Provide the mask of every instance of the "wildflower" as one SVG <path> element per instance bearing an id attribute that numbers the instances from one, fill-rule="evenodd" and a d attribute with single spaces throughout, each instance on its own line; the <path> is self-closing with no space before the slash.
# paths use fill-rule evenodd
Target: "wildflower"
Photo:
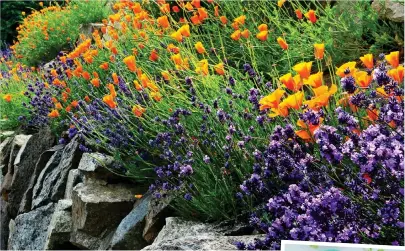
<path id="1" fill-rule="evenodd" d="M 10 103 L 12 99 L 12 95 L 11 94 L 7 94 L 3 96 L 3 98 L 5 101 L 9 103 L 9 101 Z"/>
<path id="2" fill-rule="evenodd" d="M 195 71 L 197 72 L 195 73 L 206 75 L 208 74 L 208 61 L 206 59 L 202 59 L 204 60 L 199 61 Z"/>
<path id="3" fill-rule="evenodd" d="M 123 61 L 129 69 L 130 71 L 134 72 L 136 71 L 136 67 L 135 56 L 131 55 L 132 56 L 128 56 L 123 59 Z"/>
<path id="4" fill-rule="evenodd" d="M 202 7 L 197 9 L 199 17 L 199 20 L 202 21 L 207 18 L 208 18 L 208 13 L 205 8 Z"/>
<path id="5" fill-rule="evenodd" d="M 117 75 L 114 71 L 114 73 L 112 73 L 113 82 L 116 84 L 120 83 L 119 82 L 119 80 Z"/>
<path id="6" fill-rule="evenodd" d="M 356 88 L 355 83 L 356 82 L 354 78 L 351 76 L 346 76 L 348 77 L 343 77 L 341 80 L 341 85 L 343 89 L 344 90 L 350 94 L 355 92 Z"/>
<path id="7" fill-rule="evenodd" d="M 63 108 L 60 102 L 56 102 L 58 103 L 55 103 L 55 107 L 57 110 L 61 110 Z"/>
<path id="8" fill-rule="evenodd" d="M 261 31 L 267 31 L 268 29 L 268 28 L 267 24 L 262 24 L 258 26 L 258 30 Z"/>
<path id="9" fill-rule="evenodd" d="M 201 54 L 206 52 L 206 51 L 203 45 L 199 40 L 195 45 L 195 47 L 198 53 Z"/>
<path id="10" fill-rule="evenodd" d="M 224 63 L 220 62 L 222 63 L 219 63 L 214 66 L 214 70 L 215 70 L 217 74 L 222 75 L 226 74 L 225 73 L 224 67 Z"/>
<path id="11" fill-rule="evenodd" d="M 395 51 L 385 56 L 386 61 L 392 66 L 392 67 L 397 68 L 399 64 L 399 51 Z"/>
<path id="12" fill-rule="evenodd" d="M 39 6 L 42 7 L 43 7 L 43 2 L 39 2 Z"/>
<path id="13" fill-rule="evenodd" d="M 404 78 L 404 67 L 401 65 L 399 65 L 396 69 L 392 69 L 387 72 L 387 75 L 391 77 L 393 79 L 399 83 L 403 83 L 402 82 Z"/>
<path id="14" fill-rule="evenodd" d="M 215 6 L 214 9 L 214 16 L 217 17 L 219 16 L 219 6 Z"/>
<path id="15" fill-rule="evenodd" d="M 103 62 L 105 63 L 102 63 L 99 67 L 104 70 L 108 70 L 109 66 L 107 62 Z"/>
<path id="16" fill-rule="evenodd" d="M 109 107 L 113 109 L 116 108 L 117 104 L 114 102 L 114 98 L 111 94 L 109 95 L 105 95 L 103 98 L 103 102 L 105 102 Z"/>
<path id="17" fill-rule="evenodd" d="M 245 30 L 241 32 L 241 35 L 245 38 L 247 39 L 249 37 L 250 33 L 248 29 L 245 29 Z"/>
<path id="18" fill-rule="evenodd" d="M 89 72 L 85 71 L 82 73 L 82 75 L 85 80 L 89 80 L 91 76 L 90 76 Z"/>
<path id="19" fill-rule="evenodd" d="M 245 15 L 242 15 L 234 19 L 234 22 L 238 24 L 243 25 L 245 23 L 246 17 Z"/>
<path id="20" fill-rule="evenodd" d="M 260 31 L 256 36 L 259 40 L 264 41 L 266 41 L 268 36 L 268 31 L 266 30 L 262 30 L 264 31 Z"/>
<path id="21" fill-rule="evenodd" d="M 315 74 L 311 74 L 307 80 L 306 80 L 305 84 L 307 84 L 315 88 L 321 86 L 323 83 L 323 72 L 319 72 Z"/>
<path id="22" fill-rule="evenodd" d="M 282 49 L 285 50 L 289 49 L 288 48 L 288 45 L 284 39 L 280 37 L 279 38 L 278 36 L 277 41 Z"/>
<path id="23" fill-rule="evenodd" d="M 90 99 L 88 95 L 87 94 L 84 98 L 84 99 L 88 104 L 90 101 Z"/>
<path id="24" fill-rule="evenodd" d="M 277 108 L 280 102 L 283 95 L 284 95 L 285 91 L 280 89 L 276 89 L 275 91 L 261 99 L 259 102 L 260 106 L 260 110 L 262 110 L 270 108 Z"/>
<path id="25" fill-rule="evenodd" d="M 158 17 L 157 20 L 158 25 L 163 28 L 167 28 L 171 25 L 170 24 L 168 20 L 168 17 L 166 16 L 160 16 L 162 17 Z"/>
<path id="26" fill-rule="evenodd" d="M 146 110 L 146 109 L 142 107 L 139 105 L 135 105 L 134 107 L 133 105 L 132 111 L 136 117 L 141 117 Z"/>
<path id="27" fill-rule="evenodd" d="M 168 71 L 162 71 L 161 74 L 164 80 L 168 81 L 169 79 L 170 81 L 170 75 Z"/>
<path id="28" fill-rule="evenodd" d="M 300 91 L 294 94 L 290 95 L 281 102 L 285 105 L 285 107 L 290 108 L 297 110 L 301 107 L 304 95 L 304 93 Z"/>
<path id="29" fill-rule="evenodd" d="M 302 120 L 301 119 L 297 121 L 297 125 L 302 128 L 302 129 L 295 131 L 296 135 L 305 140 L 309 140 L 314 137 L 314 133 L 320 126 L 319 120 L 317 124 L 307 123 L 306 123 Z"/>
<path id="30" fill-rule="evenodd" d="M 135 86 L 136 90 L 141 91 L 143 88 L 139 83 L 137 80 L 134 80 L 133 82 Z"/>
<path id="31" fill-rule="evenodd" d="M 236 41 L 237 41 L 239 40 L 241 36 L 241 31 L 239 30 L 237 30 L 231 34 L 231 38 Z"/>
<path id="32" fill-rule="evenodd" d="M 138 195 L 135 195 L 136 200 L 137 199 L 140 199 L 144 196 L 140 194 L 136 194 Z"/>
<path id="33" fill-rule="evenodd" d="M 191 22 L 195 25 L 197 25 L 201 24 L 201 22 L 200 17 L 196 14 L 190 17 Z"/>
<path id="34" fill-rule="evenodd" d="M 177 6 L 173 6 L 172 9 L 174 13 L 176 13 L 180 12 L 180 8 Z"/>
<path id="35" fill-rule="evenodd" d="M 323 59 L 324 55 L 324 53 L 325 47 L 323 43 L 321 44 L 314 44 L 314 52 L 315 58 L 321 60 L 319 59 Z"/>
<path id="36" fill-rule="evenodd" d="M 154 100 L 158 102 L 161 101 L 162 97 L 161 93 L 159 92 L 152 91 L 150 94 L 150 95 Z"/>
<path id="37" fill-rule="evenodd" d="M 298 64 L 297 63 L 294 67 L 293 65 L 293 70 L 297 72 L 301 77 L 301 78 L 306 79 L 310 76 L 311 69 L 312 65 L 312 62 L 303 62 Z"/>
<path id="38" fill-rule="evenodd" d="M 309 10 L 305 15 L 306 18 L 310 20 L 309 21 L 312 23 L 315 23 L 317 20 L 316 15 L 314 10 Z"/>
<path id="39" fill-rule="evenodd" d="M 48 115 L 48 117 L 55 118 L 60 116 L 59 112 L 57 111 L 59 110 L 53 109 Z"/>
<path id="40" fill-rule="evenodd" d="M 178 31 L 180 32 L 182 36 L 187 37 L 191 36 L 190 35 L 190 28 L 188 24 L 184 24 L 186 25 L 181 26 Z"/>
<path id="41" fill-rule="evenodd" d="M 302 19 L 303 15 L 300 9 L 296 9 L 295 12 L 296 16 L 298 19 Z"/>
<path id="42" fill-rule="evenodd" d="M 177 31 L 175 32 L 173 32 L 170 36 L 174 39 L 179 42 L 181 42 L 183 38 L 182 39 L 182 35 L 181 32 Z"/>
<path id="43" fill-rule="evenodd" d="M 269 117 L 273 118 L 278 116 L 287 117 L 289 113 L 288 110 L 288 108 L 285 103 L 282 102 L 277 108 L 271 108 L 271 112 L 273 112 L 269 114 Z"/>
<path id="44" fill-rule="evenodd" d="M 336 74 L 339 76 L 343 78 L 344 77 L 347 75 L 352 75 L 357 69 L 355 68 L 356 64 L 356 62 L 352 61 L 354 62 L 349 62 L 342 65 L 338 68 L 337 67 Z M 349 71 L 347 74 L 347 70 Z"/>
<path id="45" fill-rule="evenodd" d="M 150 57 L 149 55 L 149 60 L 153 61 L 157 61 L 159 58 L 159 56 L 156 50 L 157 49 L 153 49 L 151 52 Z"/>
<path id="46" fill-rule="evenodd" d="M 372 69 L 374 65 L 373 58 L 373 54 L 367 54 L 361 57 L 360 58 L 360 59 L 365 66 L 369 69 Z"/>
<path id="47" fill-rule="evenodd" d="M 226 17 L 224 16 L 222 16 L 219 18 L 222 24 L 225 25 L 226 25 L 228 21 Z"/>
<path id="48" fill-rule="evenodd" d="M 358 71 L 354 73 L 354 77 L 356 81 L 356 82 L 359 86 L 363 88 L 367 88 L 370 84 L 372 80 L 372 76 L 366 72 L 364 71 Z"/>
<path id="49" fill-rule="evenodd" d="M 100 82 L 98 78 L 94 78 L 90 81 L 93 86 L 98 87 L 100 86 Z"/>
<path id="50" fill-rule="evenodd" d="M 114 98 L 116 97 L 116 92 L 114 86 L 115 85 L 109 84 L 108 83 L 107 87 L 109 90 L 110 91 L 110 95 Z"/>

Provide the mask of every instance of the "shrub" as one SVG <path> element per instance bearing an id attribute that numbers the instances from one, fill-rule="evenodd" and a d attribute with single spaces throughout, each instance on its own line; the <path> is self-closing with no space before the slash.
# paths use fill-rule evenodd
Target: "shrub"
<path id="1" fill-rule="evenodd" d="M 62 7 L 58 5 L 46 7 L 38 11 L 33 11 L 22 23 L 17 29 L 18 31 L 17 42 L 11 47 L 18 58 L 26 65 L 33 66 L 52 60 L 61 50 L 69 50 L 74 46 L 74 42 L 78 39 L 81 25 L 86 24 L 100 20 L 107 16 L 109 10 L 105 1 L 80 1 L 71 1 L 70 4 Z"/>

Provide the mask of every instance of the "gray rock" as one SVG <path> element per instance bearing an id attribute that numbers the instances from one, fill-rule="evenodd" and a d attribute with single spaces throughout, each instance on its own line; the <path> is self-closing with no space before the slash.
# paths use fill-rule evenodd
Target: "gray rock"
<path id="1" fill-rule="evenodd" d="M 9 233 L 9 227 L 10 217 L 8 211 L 8 203 L 1 198 L 0 199 L 0 234 L 1 232 L 0 239 L 0 250 L 6 250 L 7 248 L 8 239 Z"/>
<path id="2" fill-rule="evenodd" d="M 392 0 L 374 0 L 371 5 L 373 9 L 377 12 L 380 18 L 390 20 L 394 22 L 398 22 L 403 23 L 404 21 L 404 1 Z"/>
<path id="3" fill-rule="evenodd" d="M 12 137 L 6 137 L 0 144 L 0 165 L 4 165 L 6 166 L 8 162 L 9 161 L 12 144 L 14 138 Z M 5 175 L 7 171 L 6 169 L 2 170 L 2 174 Z"/>
<path id="4" fill-rule="evenodd" d="M 65 249 L 68 245 L 72 228 L 72 217 L 71 213 L 72 201 L 70 200 L 59 200 L 55 208 L 55 211 L 53 215 L 49 225 L 45 244 L 44 249 L 47 250 L 52 250 Z"/>
<path id="5" fill-rule="evenodd" d="M 148 243 L 152 243 L 158 234 L 165 224 L 165 218 L 171 216 L 173 212 L 169 205 L 173 198 L 168 196 L 168 197 L 159 199 L 153 198 L 150 201 L 148 207 L 148 213 L 145 219 L 145 226 L 143 232 L 143 237 Z"/>
<path id="6" fill-rule="evenodd" d="M 15 220 L 15 231 L 10 234 L 9 243 L 9 249 L 16 250 L 43 250 L 46 240 L 47 234 L 47 230 L 53 214 L 55 207 L 54 203 L 49 203 L 49 204 L 31 211 L 31 212 L 18 215 Z"/>
<path id="7" fill-rule="evenodd" d="M 134 208 L 121 222 L 113 235 L 109 249 L 117 250 L 127 250 L 133 249 L 138 250 L 146 246 L 147 242 L 142 237 L 145 224 L 145 218 L 148 212 L 149 204 L 151 200 L 151 195 L 147 195 L 142 198 L 135 204 Z"/>
<path id="8" fill-rule="evenodd" d="M 94 182 L 100 182 L 105 184 L 111 182 L 117 181 L 122 182 L 124 178 L 116 175 L 107 169 L 114 163 L 114 158 L 110 156 L 99 153 L 84 153 L 80 162 L 78 168 L 84 175 L 86 179 L 90 179 Z"/>
<path id="9" fill-rule="evenodd" d="M 83 182 L 83 176 L 82 172 L 78 169 L 72 169 L 71 171 L 70 169 L 68 176 L 66 186 L 64 198 L 67 199 L 71 199 L 72 197 L 73 188 L 78 184 L 82 182 Z"/>
<path id="10" fill-rule="evenodd" d="M 78 147 L 79 143 L 74 139 L 68 144 L 67 144 L 63 150 L 59 150 L 54 153 L 44 169 L 43 169 L 38 178 L 33 190 L 32 209 L 41 206 L 50 202 L 56 202 L 64 197 L 68 174 L 70 170 L 75 168 L 78 164 L 81 156 L 81 153 Z"/>
<path id="11" fill-rule="evenodd" d="M 76 185 L 73 190 L 72 199 L 72 212 L 73 230 L 71 234 L 70 242 L 79 247 L 90 249 L 98 249 L 104 241 L 116 228 L 124 217 L 132 210 L 134 201 L 134 196 L 139 189 L 133 185 L 127 184 L 111 184 L 105 185 L 94 182 L 89 182 Z"/>
<path id="12" fill-rule="evenodd" d="M 37 162 L 33 173 L 31 176 L 30 182 L 21 202 L 18 214 L 25 213 L 31 210 L 32 205 L 32 201 L 33 189 L 37 181 L 37 179 L 40 173 L 46 166 L 53 154 L 54 154 L 58 151 L 62 150 L 64 146 L 62 145 L 57 145 L 42 153 Z"/>
<path id="13" fill-rule="evenodd" d="M 27 182 L 27 177 L 31 177 L 33 173 L 38 159 L 41 154 L 46 150 L 50 148 L 54 144 L 55 138 L 51 131 L 48 129 L 43 129 L 29 138 L 27 142 L 22 146 L 14 160 L 14 165 L 9 166 L 7 175 L 12 172 L 12 181 L 9 190 L 8 198 L 10 215 L 12 218 L 16 216 L 19 209 L 22 198 L 27 189 L 29 185 L 29 182 Z"/>
<path id="14" fill-rule="evenodd" d="M 25 146 L 32 135 L 16 135 L 13 139 L 13 140 L 9 154 L 8 159 L 7 172 L 4 177 L 2 181 L 1 191 L 0 191 L 4 200 L 8 202 L 8 196 L 11 189 L 12 181 L 13 183 L 14 167 L 14 162 L 20 150 L 25 148 Z M 3 168 L 2 172 L 4 172 L 5 168 Z"/>
<path id="15" fill-rule="evenodd" d="M 11 236 L 15 233 L 15 221 L 12 219 L 11 219 L 8 225 L 9 233 L 8 239 L 9 238 L 10 240 Z M 8 249 L 10 249 L 9 247 Z"/>
<path id="16" fill-rule="evenodd" d="M 166 224 L 155 240 L 152 245 L 146 247 L 141 250 L 236 250 L 234 243 L 240 241 L 248 243 L 253 241 L 256 238 L 262 238 L 266 235 L 227 236 L 225 236 L 222 229 L 215 227 L 218 225 L 210 224 L 206 224 L 198 222 L 186 221 L 179 218 L 171 217 L 166 219 Z"/>
<path id="17" fill-rule="evenodd" d="M 15 131 L 2 131 L 0 136 L 2 137 L 0 138 L 5 138 L 10 137 L 14 135 L 15 135 Z"/>

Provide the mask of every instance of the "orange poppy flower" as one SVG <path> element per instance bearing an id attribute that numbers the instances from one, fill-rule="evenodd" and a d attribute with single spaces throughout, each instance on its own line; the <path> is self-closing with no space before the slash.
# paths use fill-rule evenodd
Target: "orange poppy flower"
<path id="1" fill-rule="evenodd" d="M 142 107 L 139 105 L 135 105 L 134 107 L 133 105 L 132 111 L 136 117 L 141 117 L 146 110 L 146 109 Z"/>
<path id="2" fill-rule="evenodd" d="M 209 73 L 208 68 L 208 61 L 205 59 L 198 61 L 198 66 L 197 66 L 195 71 L 197 72 L 195 73 L 206 75 Z"/>
<path id="3" fill-rule="evenodd" d="M 77 100 L 73 100 L 75 101 L 72 101 L 70 105 L 74 107 L 77 107 L 79 103 Z"/>
<path id="4" fill-rule="evenodd" d="M 245 30 L 241 32 L 241 35 L 245 38 L 247 39 L 249 37 L 250 33 L 248 29 L 245 29 Z"/>
<path id="5" fill-rule="evenodd" d="M 184 6 L 188 11 L 190 11 L 194 9 L 194 7 L 189 3 L 191 2 L 187 2 Z"/>
<path id="6" fill-rule="evenodd" d="M 195 8 L 200 8 L 201 7 L 200 2 L 200 0 L 192 0 L 191 3 Z"/>
<path id="7" fill-rule="evenodd" d="M 244 15 L 242 15 L 234 19 L 234 22 L 240 25 L 241 25 L 245 24 L 246 16 Z"/>
<path id="8" fill-rule="evenodd" d="M 197 9 L 198 13 L 199 17 L 198 15 L 200 21 L 202 21 L 207 18 L 208 18 L 208 13 L 205 8 L 202 7 Z"/>
<path id="9" fill-rule="evenodd" d="M 90 99 L 88 95 L 87 94 L 84 98 L 84 99 L 88 104 L 90 101 Z"/>
<path id="10" fill-rule="evenodd" d="M 264 31 L 260 31 L 256 36 L 258 39 L 262 41 L 266 41 L 268 37 L 268 31 L 266 30 L 262 30 Z"/>
<path id="11" fill-rule="evenodd" d="M 296 9 L 295 12 L 296 16 L 298 19 L 302 19 L 303 15 L 300 9 Z"/>
<path id="12" fill-rule="evenodd" d="M 285 50 L 289 49 L 288 48 L 288 45 L 284 39 L 280 37 L 279 38 L 278 36 L 277 41 L 282 49 Z"/>
<path id="13" fill-rule="evenodd" d="M 82 77 L 87 80 L 89 80 L 91 76 L 89 72 L 85 71 L 82 73 Z"/>
<path id="14" fill-rule="evenodd" d="M 219 18 L 222 24 L 225 25 L 226 25 L 228 21 L 226 17 L 224 16 L 222 16 Z"/>
<path id="15" fill-rule="evenodd" d="M 295 109 L 296 110 L 300 109 L 303 100 L 304 94 L 304 93 L 300 91 L 298 92 L 290 95 L 281 102 L 284 103 L 287 108 Z"/>
<path id="16" fill-rule="evenodd" d="M 98 87 L 100 86 L 100 82 L 98 78 L 95 78 L 90 81 L 93 86 Z"/>
<path id="17" fill-rule="evenodd" d="M 360 59 L 365 66 L 369 69 L 372 69 L 374 66 L 373 58 L 373 54 L 367 54 L 361 57 L 360 58 Z"/>
<path id="18" fill-rule="evenodd" d="M 114 86 L 115 85 L 109 84 L 108 83 L 107 87 L 109 90 L 110 91 L 110 95 L 114 98 L 116 97 L 116 92 Z"/>
<path id="19" fill-rule="evenodd" d="M 312 62 L 304 62 L 297 64 L 294 67 L 293 65 L 293 70 L 297 72 L 301 77 L 303 79 L 307 79 L 310 75 L 312 64 Z"/>
<path id="20" fill-rule="evenodd" d="M 163 4 L 160 8 L 161 12 L 165 14 L 170 13 L 170 4 Z"/>
<path id="21" fill-rule="evenodd" d="M 395 51 L 385 56 L 386 61 L 393 67 L 395 68 L 398 67 L 399 63 L 399 51 Z"/>
<path id="22" fill-rule="evenodd" d="M 306 84 L 310 85 L 310 86 L 315 88 L 321 86 L 323 83 L 323 72 L 319 72 L 315 74 L 311 74 L 305 82 L 304 84 Z"/>
<path id="23" fill-rule="evenodd" d="M 276 89 L 275 91 L 268 95 L 262 98 L 259 102 L 260 106 L 260 110 L 262 110 L 272 108 L 277 108 L 285 92 L 284 90 L 280 89 Z"/>
<path id="24" fill-rule="evenodd" d="M 163 28 L 168 28 L 170 25 L 169 21 L 167 16 L 162 16 L 158 18 L 157 19 L 158 25 L 162 27 Z"/>
<path id="25" fill-rule="evenodd" d="M 177 13 L 180 12 L 180 8 L 177 6 L 173 6 L 172 8 L 173 12 Z"/>
<path id="26" fill-rule="evenodd" d="M 403 66 L 399 65 L 396 69 L 392 69 L 387 72 L 388 77 L 389 76 L 396 81 L 401 84 L 404 76 L 404 70 Z"/>
<path id="27" fill-rule="evenodd" d="M 150 93 L 150 95 L 154 100 L 158 102 L 161 101 L 162 97 L 163 96 L 159 93 L 161 92 L 156 92 L 154 91 Z"/>
<path id="28" fill-rule="evenodd" d="M 278 116 L 287 117 L 289 113 L 288 111 L 288 107 L 286 107 L 286 104 L 282 102 L 277 108 L 271 108 L 271 112 L 273 112 L 269 114 L 269 117 L 276 117 Z"/>
<path id="29" fill-rule="evenodd" d="M 108 70 L 109 66 L 107 62 L 103 62 L 105 63 L 102 63 L 99 67 L 104 70 Z"/>
<path id="30" fill-rule="evenodd" d="M 237 41 L 239 40 L 241 36 L 241 31 L 239 30 L 237 30 L 231 34 L 231 38 L 236 41 Z"/>
<path id="31" fill-rule="evenodd" d="M 224 75 L 225 73 L 224 67 L 224 63 L 221 62 L 221 63 L 216 64 L 214 67 L 215 72 L 220 75 Z"/>
<path id="32" fill-rule="evenodd" d="M 314 54 L 316 59 L 323 59 L 324 55 L 325 47 L 323 43 L 321 44 L 314 44 Z"/>
<path id="33" fill-rule="evenodd" d="M 258 26 L 258 30 L 261 31 L 267 31 L 268 29 L 268 28 L 267 24 L 262 24 Z"/>
<path id="34" fill-rule="evenodd" d="M 189 37 L 190 35 L 190 28 L 188 24 L 184 24 L 186 25 L 181 26 L 178 31 L 179 31 L 181 35 L 185 37 Z"/>
<path id="35" fill-rule="evenodd" d="M 113 82 L 116 84 L 120 83 L 119 82 L 118 76 L 115 72 L 113 73 L 112 74 Z"/>
<path id="36" fill-rule="evenodd" d="M 55 109 L 53 109 L 48 115 L 48 117 L 55 118 L 60 116 L 59 112 Z"/>
<path id="37" fill-rule="evenodd" d="M 179 42 L 181 42 L 183 38 L 181 33 L 178 31 L 174 32 L 170 35 L 173 39 L 174 39 Z"/>
<path id="38" fill-rule="evenodd" d="M 153 49 L 151 52 L 150 57 L 149 55 L 149 60 L 153 61 L 157 61 L 159 58 L 159 56 L 156 50 L 157 49 Z"/>
<path id="39" fill-rule="evenodd" d="M 321 122 L 316 125 L 310 124 L 306 124 L 304 121 L 300 120 L 297 121 L 297 125 L 303 129 L 295 131 L 296 135 L 305 140 L 309 140 L 313 138 L 315 130 L 317 130 L 320 126 L 322 121 L 322 117 L 320 120 L 320 121 Z"/>
<path id="40" fill-rule="evenodd" d="M 10 94 L 5 94 L 7 95 L 3 96 L 3 98 L 6 102 L 10 103 L 12 99 L 12 95 Z"/>
<path id="41" fill-rule="evenodd" d="M 217 17 L 219 16 L 219 6 L 215 6 L 214 9 L 214 16 Z"/>
<path id="42" fill-rule="evenodd" d="M 206 51 L 203 45 L 199 40 L 195 45 L 195 48 L 199 54 L 205 53 Z"/>
<path id="43" fill-rule="evenodd" d="M 356 82 L 359 86 L 363 88 L 367 88 L 370 84 L 372 80 L 372 77 L 370 73 L 370 76 L 367 72 L 363 71 L 358 71 L 354 73 L 354 77 L 356 81 Z"/>
<path id="44" fill-rule="evenodd" d="M 141 91 L 143 88 L 139 83 L 137 80 L 134 80 L 133 82 L 135 86 L 136 90 Z"/>
<path id="45" fill-rule="evenodd" d="M 105 95 L 103 98 L 103 102 L 105 102 L 109 107 L 113 109 L 117 107 L 117 105 L 114 101 L 114 97 L 111 95 Z"/>
<path id="46" fill-rule="evenodd" d="M 170 81 L 170 75 L 168 71 L 162 71 L 161 74 L 164 80 L 168 81 L 169 79 Z"/>
<path id="47" fill-rule="evenodd" d="M 317 21 L 316 14 L 314 10 L 309 10 L 305 15 L 306 18 L 310 20 L 309 21 L 312 23 L 315 23 Z"/>
<path id="48" fill-rule="evenodd" d="M 302 83 L 300 75 L 297 75 L 293 77 L 291 73 L 288 73 L 279 78 L 279 79 L 284 85 L 286 87 L 290 90 L 296 92 L 294 91 L 298 91 L 302 87 Z"/>
<path id="49" fill-rule="evenodd" d="M 287 0 L 278 0 L 277 3 L 278 7 L 280 7 L 281 8 L 286 1 Z"/>
<path id="50" fill-rule="evenodd" d="M 337 67 L 336 74 L 342 78 L 346 76 L 346 74 L 344 72 L 347 70 L 345 69 L 349 69 L 350 73 L 348 74 L 349 76 L 353 74 L 357 69 L 355 68 L 356 64 L 356 62 L 352 61 L 354 62 L 349 62 L 342 65 L 338 68 Z"/>
<path id="51" fill-rule="evenodd" d="M 134 72 L 136 71 L 136 67 L 135 56 L 131 55 L 126 57 L 123 60 L 123 61 L 129 69 L 130 71 Z"/>

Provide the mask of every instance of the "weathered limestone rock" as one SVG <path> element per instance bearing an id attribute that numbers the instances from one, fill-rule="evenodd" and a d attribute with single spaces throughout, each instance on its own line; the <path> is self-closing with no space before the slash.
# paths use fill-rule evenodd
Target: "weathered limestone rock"
<path id="1" fill-rule="evenodd" d="M 151 200 L 151 195 L 146 195 L 135 204 L 134 208 L 121 222 L 113 235 L 109 249 L 113 249 L 123 250 L 134 249 L 138 250 L 146 246 L 147 242 L 142 237 L 145 224 L 145 218 L 148 212 L 149 204 Z"/>
<path id="2" fill-rule="evenodd" d="M 227 236 L 224 236 L 223 229 L 217 228 L 217 226 L 213 224 L 207 224 L 183 220 L 179 218 L 170 217 L 166 219 L 166 224 L 155 240 L 152 245 L 148 246 L 141 250 L 236 250 L 234 243 L 237 241 L 247 242 L 247 243 L 251 242 L 256 238 L 263 238 L 264 235 Z"/>
<path id="3" fill-rule="evenodd" d="M 143 232 L 143 237 L 148 243 L 152 243 L 155 238 L 156 238 L 158 234 L 165 224 L 165 218 L 171 216 L 173 212 L 169 205 L 173 198 L 174 197 L 167 197 L 165 198 L 159 198 L 161 199 L 152 198 L 149 203 L 148 208 L 148 213 L 145 219 L 145 226 Z"/>
<path id="4" fill-rule="evenodd" d="M 72 209 L 73 229 L 70 240 L 73 244 L 81 248 L 93 249 L 97 249 L 118 225 L 125 216 L 132 210 L 134 201 L 134 195 L 139 193 L 139 189 L 135 186 L 130 184 L 109 184 L 105 185 L 95 182 L 87 182 L 76 185 L 73 190 L 72 199 Z"/>
<path id="5" fill-rule="evenodd" d="M 90 179 L 94 181 L 97 181 L 105 183 L 117 181 L 122 181 L 123 178 L 114 174 L 107 169 L 114 162 L 114 158 L 110 156 L 99 153 L 84 153 L 80 162 L 78 168 L 84 175 L 86 179 Z"/>
<path id="6" fill-rule="evenodd" d="M 1 198 L 0 199 L 0 215 L 1 213 L 0 222 L 0 234 L 1 232 L 0 239 L 0 250 L 6 250 L 7 248 L 8 239 L 9 233 L 9 227 L 10 217 L 8 211 L 8 203 Z"/>
<path id="7" fill-rule="evenodd" d="M 404 1 L 388 0 L 374 0 L 371 5 L 374 10 L 377 11 L 380 18 L 402 23 L 404 22 Z"/>
<path id="8" fill-rule="evenodd" d="M 33 173 L 38 159 L 43 152 L 48 149 L 54 144 L 55 138 L 51 131 L 48 129 L 44 129 L 33 135 L 28 140 L 20 149 L 14 160 L 14 162 L 9 164 L 7 175 L 12 176 L 12 180 L 9 189 L 8 198 L 10 215 L 12 218 L 16 216 L 19 209 L 20 204 L 24 194 L 29 186 L 29 182 L 27 181 L 27 177 L 31 177 Z"/>
<path id="9" fill-rule="evenodd" d="M 67 199 L 71 199 L 72 197 L 73 188 L 78 184 L 82 182 L 83 182 L 83 176 L 82 172 L 78 169 L 72 169 L 71 171 L 70 169 L 68 176 L 67 181 L 64 198 Z"/>
<path id="10" fill-rule="evenodd" d="M 12 182 L 14 173 L 14 161 L 16 157 L 21 149 L 23 150 L 29 139 L 32 135 L 18 135 L 13 138 L 13 140 L 10 151 L 9 152 L 8 160 L 7 169 L 6 173 L 2 181 L 1 192 L 2 196 L 5 201 L 8 201 L 8 195 L 11 189 Z"/>
<path id="11" fill-rule="evenodd" d="M 8 247 L 13 250 L 43 250 L 46 241 L 47 231 L 55 207 L 54 203 L 49 203 L 49 204 L 31 211 L 31 212 L 18 215 L 15 220 L 15 228 L 14 232 L 10 234 L 9 242 Z"/>
<path id="12" fill-rule="evenodd" d="M 72 217 L 71 213 L 72 201 L 70 200 L 59 200 L 57 206 L 56 204 L 55 210 L 49 225 L 45 244 L 44 249 L 49 250 L 70 249 L 68 248 L 73 245 L 69 243 L 70 235 L 72 228 Z"/>
<path id="13" fill-rule="evenodd" d="M 20 204 L 20 206 L 18 214 L 25 213 L 31 210 L 32 202 L 33 189 L 37 181 L 37 179 L 40 173 L 46 166 L 52 156 L 53 155 L 58 151 L 62 150 L 64 146 L 62 145 L 57 145 L 42 153 L 37 162 L 35 168 L 34 172 L 32 173 L 28 188 L 27 189 Z"/>
<path id="14" fill-rule="evenodd" d="M 5 165 L 8 163 L 13 140 L 15 138 L 11 137 L 6 137 L 0 144 L 0 165 Z M 8 170 L 1 170 L 4 171 L 3 175 L 5 175 L 5 172 Z"/>
<path id="15" fill-rule="evenodd" d="M 40 174 L 34 187 L 33 192 L 32 209 L 41 206 L 50 202 L 56 202 L 64 197 L 67 180 L 67 178 L 69 171 L 77 166 L 81 156 L 81 153 L 78 147 L 79 143 L 74 139 L 68 144 L 67 144 L 63 150 L 56 151 Z"/>

